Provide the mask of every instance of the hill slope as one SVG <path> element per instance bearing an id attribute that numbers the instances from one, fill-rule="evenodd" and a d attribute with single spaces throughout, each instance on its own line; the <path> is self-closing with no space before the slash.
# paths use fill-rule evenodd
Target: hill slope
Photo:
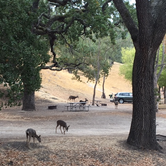
<path id="1" fill-rule="evenodd" d="M 86 98 L 90 101 L 92 99 L 94 83 L 92 82 L 87 82 L 87 79 L 83 77 L 81 82 L 75 81 L 77 80 L 72 80 L 73 75 L 69 73 L 66 71 L 61 71 L 59 72 L 47 70 L 42 70 L 41 75 L 42 73 L 42 87 L 37 93 L 36 91 L 36 96 L 39 97 L 50 100 L 58 100 L 58 102 L 64 102 L 68 101 L 68 98 L 70 95 L 79 96 L 79 99 L 77 99 L 78 102 L 78 100 Z M 105 82 L 105 90 L 106 98 L 109 99 L 109 94 L 116 93 L 120 91 L 127 91 L 131 92 L 132 90 L 131 83 L 125 80 L 123 76 L 119 74 L 119 68 L 121 64 L 115 62 L 110 72 L 108 77 Z M 102 91 L 102 79 L 98 85 L 97 84 L 96 95 L 96 99 L 101 99 Z"/>

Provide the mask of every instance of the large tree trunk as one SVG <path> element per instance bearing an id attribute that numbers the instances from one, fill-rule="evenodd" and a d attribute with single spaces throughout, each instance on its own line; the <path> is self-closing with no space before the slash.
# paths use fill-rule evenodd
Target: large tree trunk
<path id="1" fill-rule="evenodd" d="M 134 63 L 133 74 L 133 109 L 132 121 L 129 135 L 127 141 L 130 144 L 136 146 L 140 148 L 150 149 L 154 149 L 158 150 L 159 146 L 156 140 L 156 109 L 155 105 L 154 88 L 154 65 L 156 52 L 151 53 L 149 49 L 147 52 L 143 50 L 136 50 L 136 54 Z"/>
<path id="2" fill-rule="evenodd" d="M 23 105 L 22 110 L 28 111 L 32 111 L 36 110 L 35 107 L 35 92 L 34 91 L 32 92 L 28 92 L 27 88 L 26 87 L 25 85 L 24 87 L 24 92 L 23 101 Z"/>
<path id="3" fill-rule="evenodd" d="M 154 74 L 154 93 L 155 103 L 155 107 L 157 108 L 155 108 L 158 113 L 158 99 L 160 95 L 158 95 L 158 91 L 157 82 L 158 78 L 157 80 L 157 72 L 155 69 Z"/>
<path id="4" fill-rule="evenodd" d="M 127 142 L 132 145 L 140 148 L 151 149 L 160 149 L 156 139 L 156 112 L 154 92 L 154 64 L 157 50 L 163 39 L 166 32 L 166 18 L 165 20 L 166 12 L 166 1 L 162 0 L 163 1 L 155 0 L 151 1 L 147 0 L 136 0 L 136 7 L 138 24 L 135 24 L 130 14 L 123 1 L 124 0 L 113 0 L 113 1 L 123 20 L 131 35 L 136 51 L 133 70 L 133 83 L 132 81 L 133 89 L 133 112 L 131 125 L 130 132 L 128 137 Z"/>

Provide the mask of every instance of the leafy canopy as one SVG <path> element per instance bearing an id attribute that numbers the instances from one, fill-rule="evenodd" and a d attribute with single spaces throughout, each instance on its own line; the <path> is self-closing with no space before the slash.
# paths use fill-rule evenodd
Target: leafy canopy
<path id="1" fill-rule="evenodd" d="M 41 80 L 39 72 L 41 68 L 40 66 L 45 64 L 49 60 L 48 51 L 48 46 L 46 38 L 42 37 L 43 36 L 38 36 L 32 33 L 32 24 L 37 15 L 32 12 L 32 0 L 27 0 L 23 1 L 19 0 L 12 1 L 8 0 L 0 0 L 0 25 L 1 29 L 0 34 L 0 48 L 1 48 L 0 52 L 1 56 L 0 63 L 0 83 L 3 83 L 7 87 L 9 100 L 7 105 L 12 105 L 12 102 L 21 98 L 21 93 L 23 90 L 23 84 L 27 86 L 29 91 L 39 90 L 40 86 Z"/>
<path id="2" fill-rule="evenodd" d="M 59 64 L 59 60 L 57 54 L 57 50 L 54 49 L 54 45 L 59 47 L 59 44 L 64 45 L 64 44 L 73 49 L 76 47 L 80 37 L 83 35 L 88 38 L 95 42 L 97 39 L 102 38 L 106 36 L 110 36 L 112 43 L 114 43 L 117 36 L 125 37 L 127 31 L 125 27 L 123 26 L 123 22 L 119 15 L 119 14 L 114 6 L 110 0 L 107 1 L 103 0 L 76 0 L 72 1 L 66 0 L 59 1 L 57 0 L 48 0 L 48 6 L 47 10 L 39 15 L 37 20 L 33 25 L 33 32 L 40 35 L 48 35 L 50 40 L 50 44 L 53 55 L 53 62 L 54 64 L 50 66 L 45 68 L 56 70 L 61 70 L 62 66 Z M 38 3 L 35 9 L 38 9 Z M 109 5 L 110 1 L 112 4 Z M 68 66 L 70 68 L 69 63 Z"/>
<path id="3" fill-rule="evenodd" d="M 132 81 L 132 77 L 133 63 L 135 55 L 135 49 L 133 48 L 122 48 L 121 54 L 122 52 L 122 62 L 124 64 L 120 66 L 120 73 L 126 77 L 124 78 L 130 81 Z"/>

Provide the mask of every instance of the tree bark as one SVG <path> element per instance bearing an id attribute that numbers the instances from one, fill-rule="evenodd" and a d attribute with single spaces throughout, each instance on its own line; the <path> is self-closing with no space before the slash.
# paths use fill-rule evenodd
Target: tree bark
<path id="1" fill-rule="evenodd" d="M 106 98 L 104 86 L 105 86 L 105 76 L 104 74 L 103 79 L 102 90 L 102 94 L 101 98 L 105 98 L 104 99 Z"/>
<path id="2" fill-rule="evenodd" d="M 166 1 L 160 1 L 154 0 L 153 2 L 148 0 L 136 0 L 136 7 L 137 13 L 138 25 L 135 24 L 129 12 L 125 6 L 122 0 L 113 0 L 114 3 L 131 35 L 132 40 L 136 50 L 135 58 L 133 67 L 132 88 L 133 86 L 133 110 L 131 126 L 127 142 L 128 143 L 139 148 L 151 149 L 160 150 L 160 147 L 156 139 L 156 112 L 154 92 L 154 69 L 156 54 L 157 50 L 163 39 L 166 31 L 166 23 L 165 19 L 166 13 Z"/>
<path id="3" fill-rule="evenodd" d="M 27 88 L 25 87 L 27 86 L 24 86 L 24 90 L 23 101 L 23 105 L 22 110 L 29 111 L 35 111 L 36 110 L 35 105 L 35 92 L 34 91 L 32 92 L 28 92 Z"/>
<path id="4" fill-rule="evenodd" d="M 166 87 L 164 85 L 164 93 L 163 91 L 164 95 L 164 104 L 166 104 Z"/>
<path id="5" fill-rule="evenodd" d="M 97 62 L 97 73 L 94 73 L 95 78 L 95 82 L 93 95 L 92 104 L 93 106 L 95 104 L 95 100 L 96 88 L 100 75 L 100 65 L 99 61 L 100 51 L 99 49 L 98 55 L 97 59 L 98 57 Z M 100 44 L 101 44 L 99 41 L 99 47 L 100 49 Z"/>
<path id="6" fill-rule="evenodd" d="M 154 72 L 154 91 L 155 97 L 154 95 L 155 99 L 155 103 L 157 103 L 155 105 L 156 109 L 155 107 L 157 113 L 158 111 L 158 97 L 159 97 L 158 93 L 157 80 L 158 82 L 157 75 L 157 71 L 155 67 Z"/>
<path id="7" fill-rule="evenodd" d="M 132 145 L 136 146 L 140 148 L 150 149 L 154 149 L 158 150 L 159 146 L 156 140 L 156 110 L 154 110 L 155 106 L 154 87 L 154 62 L 153 57 L 155 57 L 156 53 L 154 52 L 148 55 L 141 50 L 136 50 L 136 55 L 134 63 L 133 74 L 133 112 L 131 126 L 129 135 L 127 141 L 130 145 Z M 147 57 L 149 61 L 145 61 Z M 146 66 L 145 67 L 144 62 L 146 62 Z M 149 55 L 151 58 L 149 59 Z"/>

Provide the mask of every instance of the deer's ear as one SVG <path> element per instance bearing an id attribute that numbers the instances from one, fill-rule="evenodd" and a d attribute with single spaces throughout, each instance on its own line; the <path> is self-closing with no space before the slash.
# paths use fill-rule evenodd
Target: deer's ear
<path id="1" fill-rule="evenodd" d="M 68 129 L 70 126 L 69 124 Z"/>
<path id="2" fill-rule="evenodd" d="M 38 136 L 41 137 L 41 135 Z"/>

